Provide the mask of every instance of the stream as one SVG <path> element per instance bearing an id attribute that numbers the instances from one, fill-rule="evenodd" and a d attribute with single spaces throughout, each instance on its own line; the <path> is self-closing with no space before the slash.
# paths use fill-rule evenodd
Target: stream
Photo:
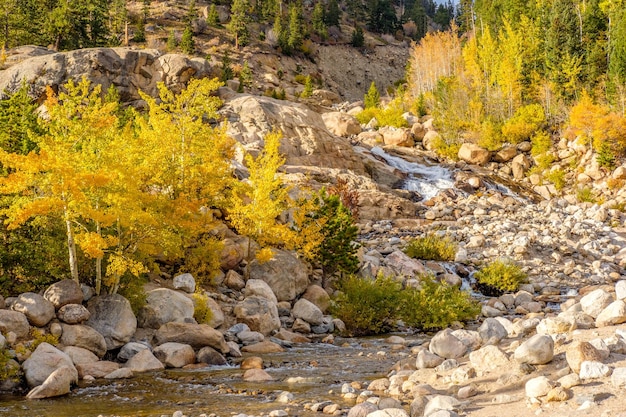
<path id="1" fill-rule="evenodd" d="M 210 367 L 191 370 L 174 369 L 137 375 L 132 379 L 110 381 L 101 379 L 91 383 L 80 382 L 68 396 L 42 400 L 27 400 L 22 396 L 0 396 L 0 416 L 23 417 L 98 417 L 129 416 L 146 417 L 171 415 L 178 410 L 191 417 L 204 413 L 223 417 L 242 413 L 252 415 L 266 415 L 275 410 L 288 410 L 289 415 L 309 417 L 322 415 L 305 409 L 303 404 L 331 401 L 346 409 L 354 405 L 354 400 L 345 400 L 340 396 L 342 384 L 358 381 L 366 388 L 369 381 L 386 376 L 395 362 L 408 356 L 410 347 L 392 351 L 384 339 L 346 339 L 336 338 L 335 345 L 319 343 L 299 344 L 280 353 L 263 354 L 265 369 L 276 380 L 271 382 L 252 383 L 242 381 L 242 370 L 237 366 Z M 290 391 L 294 396 L 293 403 L 283 404 L 275 401 L 281 391 Z M 416 336 L 407 336 L 408 346 L 420 344 L 425 340 Z"/>

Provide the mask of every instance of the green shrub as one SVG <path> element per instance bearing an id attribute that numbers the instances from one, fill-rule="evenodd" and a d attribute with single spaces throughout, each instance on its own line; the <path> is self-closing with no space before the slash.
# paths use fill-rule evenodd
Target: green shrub
<path id="1" fill-rule="evenodd" d="M 14 359 L 14 355 L 7 349 L 0 349 L 0 381 L 4 381 L 9 380 L 15 382 L 19 382 L 21 378 L 22 372 L 19 363 Z"/>
<path id="2" fill-rule="evenodd" d="M 35 328 L 31 328 L 30 334 L 33 339 L 30 343 L 29 348 L 32 352 L 42 343 L 47 343 L 56 346 L 59 344 L 59 337 Z"/>
<path id="3" fill-rule="evenodd" d="M 538 104 L 532 104 L 520 107 L 512 118 L 506 121 L 502 128 L 502 133 L 507 141 L 515 144 L 529 139 L 537 131 L 542 128 L 546 121 L 545 114 L 542 106 Z"/>
<path id="4" fill-rule="evenodd" d="M 550 137 L 548 133 L 544 131 L 540 131 L 535 134 L 531 137 L 532 148 L 531 149 L 531 155 L 536 156 L 548 152 L 552 146 L 552 142 Z"/>
<path id="5" fill-rule="evenodd" d="M 349 332 L 353 335 L 379 334 L 392 330 L 398 317 L 398 312 L 401 301 L 401 293 L 402 287 L 400 283 L 388 277 L 379 277 L 374 280 L 364 279 L 351 275 L 339 282 L 340 293 L 335 297 L 331 306 L 331 311 L 333 315 L 341 319 L 346 325 Z"/>
<path id="6" fill-rule="evenodd" d="M 494 295 L 500 293 L 518 291 L 520 284 L 527 282 L 527 274 L 521 268 L 521 267 L 511 260 L 507 259 L 496 259 L 485 266 L 475 273 L 474 277 L 476 278 L 479 289 L 486 295 Z"/>
<path id="7" fill-rule="evenodd" d="M 431 276 L 423 276 L 421 288 L 411 288 L 403 289 L 400 283 L 391 278 L 380 276 L 373 280 L 350 276 L 340 282 L 340 293 L 332 300 L 331 313 L 345 322 L 348 332 L 354 335 L 380 334 L 394 329 L 398 320 L 403 320 L 406 325 L 421 329 L 445 328 L 453 322 L 474 319 L 480 311 L 479 304 L 466 292 L 456 287 L 436 282 Z"/>
<path id="8" fill-rule="evenodd" d="M 502 148 L 503 143 L 503 139 L 500 126 L 496 123 L 490 120 L 486 120 L 481 125 L 480 138 L 477 144 L 481 147 L 490 151 L 496 151 Z"/>
<path id="9" fill-rule="evenodd" d="M 124 297 L 129 301 L 131 308 L 136 316 L 142 308 L 147 304 L 147 295 L 144 289 L 144 284 L 146 283 L 146 279 L 140 276 L 140 278 L 127 274 L 122 277 L 118 293 Z"/>
<path id="10" fill-rule="evenodd" d="M 443 157 L 453 160 L 458 160 L 458 153 L 462 144 L 457 141 L 449 141 L 445 139 L 441 136 L 437 136 L 432 143 L 433 148 L 437 154 Z"/>
<path id="11" fill-rule="evenodd" d="M 447 236 L 443 236 L 433 233 L 428 233 L 421 237 L 411 240 L 405 249 L 405 253 L 410 257 L 424 260 L 453 261 L 455 257 L 457 249 L 457 245 Z"/>
<path id="12" fill-rule="evenodd" d="M 384 109 L 373 107 L 366 108 L 355 116 L 361 124 L 367 124 L 371 119 L 375 118 L 380 126 L 404 127 L 408 127 L 408 122 L 402 116 L 404 110 L 399 104 L 394 104 L 395 100 L 390 105 Z"/>
<path id="13" fill-rule="evenodd" d="M 456 287 L 443 282 L 438 283 L 431 275 L 421 276 L 421 289 L 408 289 L 403 292 L 403 308 L 400 314 L 406 325 L 422 329 L 444 328 L 456 321 L 465 321 L 475 319 L 480 312 L 481 307 L 477 300 L 472 299 L 468 291 L 463 291 Z"/>
<path id="14" fill-rule="evenodd" d="M 602 141 L 597 151 L 596 160 L 600 167 L 604 167 L 612 170 L 615 166 L 615 162 L 616 158 L 614 153 L 609 143 Z"/>
<path id="15" fill-rule="evenodd" d="M 203 293 L 197 293 L 192 294 L 192 298 L 194 305 L 194 319 L 200 324 L 209 324 L 213 317 L 213 313 L 210 307 L 208 302 L 209 296 Z"/>
<path id="16" fill-rule="evenodd" d="M 551 167 L 551 164 L 554 162 L 555 158 L 551 153 L 545 153 L 537 155 L 534 159 L 537 165 L 541 170 L 545 170 Z"/>
<path id="17" fill-rule="evenodd" d="M 364 97 L 364 106 L 366 109 L 371 108 L 378 107 L 380 103 L 380 95 L 378 91 L 374 81 L 372 81 L 368 90 L 368 91 Z"/>
<path id="18" fill-rule="evenodd" d="M 576 194 L 577 199 L 579 202 L 583 202 L 596 203 L 597 199 L 593 192 L 591 188 L 586 186 L 584 187 L 578 188 Z"/>
<path id="19" fill-rule="evenodd" d="M 565 184 L 565 173 L 566 172 L 561 169 L 554 169 L 556 170 L 551 170 L 546 176 L 547 179 L 554 184 L 555 188 L 560 191 L 564 188 Z"/>

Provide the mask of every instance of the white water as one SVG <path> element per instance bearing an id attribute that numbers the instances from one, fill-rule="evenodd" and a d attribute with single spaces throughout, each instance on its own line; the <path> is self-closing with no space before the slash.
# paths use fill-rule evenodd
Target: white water
<path id="1" fill-rule="evenodd" d="M 425 201 L 435 196 L 442 190 L 452 188 L 454 184 L 451 171 L 441 166 L 437 165 L 428 166 L 416 163 L 409 162 L 401 158 L 390 155 L 379 147 L 372 147 L 371 153 L 382 158 L 391 166 L 408 175 L 404 187 L 407 190 L 417 192 L 422 196 Z"/>

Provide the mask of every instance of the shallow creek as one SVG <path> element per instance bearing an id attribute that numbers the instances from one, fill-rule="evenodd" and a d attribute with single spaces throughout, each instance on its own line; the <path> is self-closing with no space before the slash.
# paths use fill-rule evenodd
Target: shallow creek
<path id="1" fill-rule="evenodd" d="M 110 381 L 101 380 L 88 384 L 81 382 L 69 395 L 55 399 L 39 400 L 27 400 L 20 396 L 0 396 L 0 416 L 24 417 L 49 416 L 61 417 L 134 416 L 140 417 L 171 415 L 178 410 L 191 417 L 204 413 L 223 417 L 241 413 L 256 415 L 268 414 L 272 410 L 287 410 L 290 416 L 304 416 L 323 415 L 305 409 L 304 404 L 329 400 L 346 409 L 354 404 L 341 398 L 341 384 L 358 381 L 364 384 L 363 389 L 367 387 L 368 381 L 386 376 L 394 363 L 408 355 L 410 347 L 395 351 L 381 339 L 345 339 L 337 338 L 334 345 L 318 343 L 296 345 L 285 352 L 259 355 L 263 357 L 266 371 L 276 379 L 272 382 L 250 383 L 241 381 L 242 372 L 238 366 L 224 367 L 213 367 L 191 370 L 171 370 L 139 375 L 131 379 Z M 275 401 L 281 391 L 289 391 L 295 396 L 291 404 L 282 404 Z M 426 339 L 407 336 L 408 346 L 419 344 Z"/>

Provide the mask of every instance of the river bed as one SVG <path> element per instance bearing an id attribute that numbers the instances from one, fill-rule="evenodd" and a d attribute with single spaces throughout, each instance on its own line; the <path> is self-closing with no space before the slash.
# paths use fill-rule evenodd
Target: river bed
<path id="1" fill-rule="evenodd" d="M 266 415 L 275 410 L 286 410 L 290 416 L 304 416 L 323 415 L 305 409 L 305 404 L 327 401 L 331 401 L 346 409 L 352 406 L 355 400 L 345 400 L 340 396 L 342 383 L 362 382 L 364 390 L 370 380 L 386 376 L 394 363 L 408 355 L 411 348 L 394 350 L 382 339 L 343 339 L 337 338 L 334 345 L 315 343 L 295 345 L 284 352 L 260 355 L 264 359 L 265 369 L 276 380 L 271 382 L 251 383 L 242 381 L 242 371 L 237 365 L 186 370 L 175 369 L 138 375 L 132 379 L 108 381 L 100 380 L 90 383 L 81 382 L 69 395 L 60 398 L 40 400 L 27 400 L 22 396 L 0 396 L 0 416 L 23 417 L 49 416 L 60 417 L 98 417 L 129 416 L 146 417 L 171 415 L 178 410 L 191 417 L 203 414 L 224 417 L 242 413 L 252 415 Z M 281 391 L 290 391 L 294 396 L 293 402 L 286 404 L 275 401 Z M 408 346 L 420 344 L 424 339 L 407 337 Z"/>

